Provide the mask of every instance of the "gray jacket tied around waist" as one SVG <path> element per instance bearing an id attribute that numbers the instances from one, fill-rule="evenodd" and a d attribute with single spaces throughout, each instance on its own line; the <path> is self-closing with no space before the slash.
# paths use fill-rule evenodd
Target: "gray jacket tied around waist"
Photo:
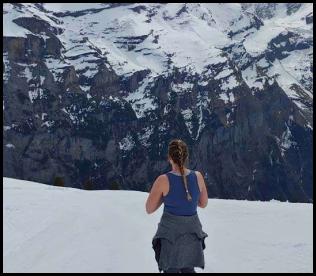
<path id="1" fill-rule="evenodd" d="M 197 213 L 192 216 L 177 216 L 165 211 L 164 212 L 158 225 L 158 228 L 156 233 L 152 240 L 152 246 L 155 252 L 155 258 L 157 262 L 159 271 L 171 268 L 199 267 L 204 269 L 205 264 L 203 251 L 205 248 L 205 239 L 208 235 L 202 230 L 202 226 Z"/>

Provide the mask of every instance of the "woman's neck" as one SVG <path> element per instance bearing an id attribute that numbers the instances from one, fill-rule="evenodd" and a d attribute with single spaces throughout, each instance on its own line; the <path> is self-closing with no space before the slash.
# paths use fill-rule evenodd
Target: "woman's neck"
<path id="1" fill-rule="evenodd" d="M 175 172 L 181 174 L 179 167 L 173 166 L 172 167 L 172 172 Z M 183 167 L 184 171 L 184 174 L 186 174 L 188 170 L 186 167 Z"/>

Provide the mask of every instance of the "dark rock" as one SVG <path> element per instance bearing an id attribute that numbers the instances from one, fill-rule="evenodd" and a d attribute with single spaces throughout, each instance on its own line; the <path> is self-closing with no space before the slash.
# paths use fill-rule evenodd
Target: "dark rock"
<path id="1" fill-rule="evenodd" d="M 313 13 L 310 14 L 305 17 L 306 23 L 307 24 L 312 24 L 313 22 Z"/>
<path id="2" fill-rule="evenodd" d="M 144 99 L 127 102 L 124 98 L 138 89 L 149 76 L 150 70 L 141 70 L 126 76 L 117 75 L 100 49 L 84 36 L 78 42 L 89 46 L 89 52 L 68 58 L 69 63 L 85 60 L 87 67 L 76 71 L 74 67 L 63 62 L 63 46 L 58 37 L 61 30 L 36 17 L 30 18 L 19 18 L 14 22 L 34 33 L 21 37 L 3 37 L 4 65 L 3 126 L 4 176 L 35 181 L 52 185 L 62 179 L 62 185 L 86 189 L 109 189 L 116 187 L 127 190 L 149 191 L 156 177 L 170 169 L 167 159 L 168 144 L 171 139 L 178 138 L 185 140 L 189 148 L 189 168 L 200 171 L 205 176 L 209 197 L 215 198 L 258 200 L 276 200 L 296 202 L 313 202 L 313 144 L 312 118 L 313 102 L 307 91 L 312 91 L 312 81 L 306 77 L 300 85 L 293 84 L 292 88 L 299 97 L 294 100 L 306 108 L 300 109 L 276 83 L 266 82 L 262 91 L 252 92 L 243 80 L 241 72 L 264 57 L 269 62 L 285 58 L 288 52 L 313 47 L 313 41 L 291 31 L 282 33 L 270 41 L 267 51 L 253 58 L 247 53 L 242 40 L 221 49 L 227 61 L 207 65 L 201 76 L 186 68 L 176 68 L 172 61 L 172 53 L 165 54 L 169 72 L 151 78 L 146 87 L 139 92 Z M 262 19 L 274 16 L 276 4 L 258 3 L 249 25 L 240 30 L 236 29 L 229 36 L 246 35 L 262 27 Z M 151 54 L 149 47 L 141 47 L 143 42 L 159 43 L 159 36 L 151 32 L 145 35 L 117 37 L 116 46 L 145 54 Z M 61 13 L 50 14 L 55 23 L 65 16 L 77 17 L 121 5 L 113 3 L 103 8 Z M 227 91 L 222 90 L 222 84 L 228 80 L 229 76 L 218 79 L 213 78 L 229 68 L 239 85 Z M 144 12 L 149 23 L 160 7 L 138 5 L 130 9 L 137 13 Z M 137 118 L 133 107 L 153 101 L 156 108 L 146 112 L 144 117 Z M 64 64 L 59 75 L 47 68 L 46 63 L 49 58 Z M 257 73 L 262 82 L 266 77 L 265 68 L 258 68 Z M 288 4 L 288 13 L 295 13 L 299 8 L 299 4 L 293 5 Z M 234 101 L 224 102 L 223 95 L 234 95 Z M 91 64 L 97 67 L 97 73 L 87 74 Z M 188 90 L 174 89 L 186 83 L 191 84 Z M 44 6 L 38 2 L 35 7 L 46 13 Z M 188 11 L 184 5 L 178 12 L 178 16 Z M 312 13 L 305 18 L 307 24 L 312 23 Z M 22 9 L 24 4 L 14 4 L 16 9 Z M 166 21 L 175 19 L 164 15 Z M 115 30 L 110 25 L 106 32 Z M 312 62 L 307 69 L 313 71 Z M 189 114 L 182 114 L 185 109 L 189 110 Z"/>
<path id="3" fill-rule="evenodd" d="M 55 34 L 53 35 L 58 35 L 62 33 L 63 33 L 63 29 L 51 26 L 48 22 L 41 19 L 39 19 L 35 17 L 21 17 L 14 19 L 13 22 L 20 26 L 25 28 L 32 32 L 37 34 L 44 33 L 48 35 Z"/>

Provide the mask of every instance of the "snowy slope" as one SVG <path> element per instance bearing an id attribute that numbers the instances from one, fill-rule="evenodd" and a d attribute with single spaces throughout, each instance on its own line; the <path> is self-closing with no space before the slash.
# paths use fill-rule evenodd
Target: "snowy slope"
<path id="1" fill-rule="evenodd" d="M 158 272 L 151 246 L 151 241 L 162 213 L 162 207 L 152 215 L 146 215 L 145 204 L 148 194 L 134 191 L 86 191 L 69 188 L 55 187 L 37 183 L 8 178 L 4 178 L 4 201 L 3 205 L 4 225 L 4 247 L 3 252 L 4 272 Z M 281 203 L 277 201 L 265 202 L 258 202 L 210 199 L 207 208 L 198 210 L 204 230 L 209 236 L 206 240 L 205 258 L 206 262 L 205 270 L 197 269 L 198 272 L 313 272 L 312 258 L 313 252 L 312 216 L 313 212 L 311 204 Z"/>

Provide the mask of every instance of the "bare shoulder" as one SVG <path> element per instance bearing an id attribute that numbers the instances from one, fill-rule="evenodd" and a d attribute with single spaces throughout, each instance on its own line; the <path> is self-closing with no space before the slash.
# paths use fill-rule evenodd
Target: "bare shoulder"
<path id="1" fill-rule="evenodd" d="M 159 190 L 164 194 L 162 195 L 166 195 L 168 193 L 169 187 L 169 183 L 168 178 L 166 174 L 161 174 L 163 175 L 158 176 L 156 180 L 157 186 L 158 184 Z"/>
<path id="2" fill-rule="evenodd" d="M 167 183 L 168 183 L 168 179 L 166 174 L 161 174 L 163 175 L 160 175 L 156 178 L 155 183 L 159 188 L 164 189 Z"/>
<path id="3" fill-rule="evenodd" d="M 156 180 L 156 181 L 160 183 L 164 183 L 167 182 L 168 178 L 167 180 L 167 175 L 165 174 L 161 174 L 163 175 L 159 175 Z"/>
<path id="4" fill-rule="evenodd" d="M 203 175 L 198 171 L 195 171 L 198 178 L 199 179 L 203 179 Z"/>
<path id="5" fill-rule="evenodd" d="M 204 180 L 203 176 L 199 171 L 195 171 L 197 177 L 198 183 L 200 190 L 201 191 L 203 190 L 204 184 Z"/>

